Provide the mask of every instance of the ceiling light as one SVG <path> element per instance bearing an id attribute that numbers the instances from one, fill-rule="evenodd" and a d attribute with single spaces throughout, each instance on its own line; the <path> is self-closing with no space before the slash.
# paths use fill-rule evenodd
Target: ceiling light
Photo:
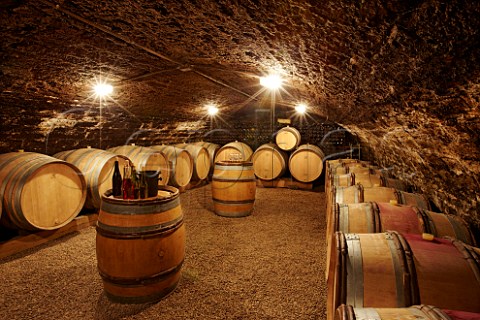
<path id="1" fill-rule="evenodd" d="M 113 88 L 112 85 L 105 83 L 97 83 L 94 88 L 95 93 L 97 96 L 98 97 L 104 97 L 109 95 L 113 92 Z"/>
<path id="2" fill-rule="evenodd" d="M 218 112 L 218 108 L 216 106 L 212 105 L 207 105 L 207 111 L 210 116 L 213 116 L 217 114 Z"/>
<path id="3" fill-rule="evenodd" d="M 307 106 L 304 104 L 298 104 L 295 108 L 295 110 L 297 113 L 304 114 L 306 112 Z"/>
<path id="4" fill-rule="evenodd" d="M 265 87 L 272 90 L 278 89 L 281 87 L 283 80 L 279 75 L 274 74 L 264 77 L 260 77 L 260 84 Z"/>

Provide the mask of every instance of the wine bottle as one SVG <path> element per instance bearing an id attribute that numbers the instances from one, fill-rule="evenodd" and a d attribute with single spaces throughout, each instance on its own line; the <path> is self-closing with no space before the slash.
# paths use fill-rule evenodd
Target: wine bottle
<path id="1" fill-rule="evenodd" d="M 140 198 L 143 199 L 148 197 L 148 188 L 146 180 L 145 172 L 144 171 L 140 171 L 140 183 L 139 188 L 140 194 Z"/>
<path id="2" fill-rule="evenodd" d="M 135 167 L 132 164 L 132 172 L 131 176 L 133 193 L 133 199 L 138 199 L 139 197 L 139 181 L 138 174 L 136 171 Z"/>
<path id="3" fill-rule="evenodd" d="M 122 197 L 122 186 L 123 182 L 119 167 L 119 162 L 115 160 L 114 166 L 114 170 L 112 178 L 112 193 L 113 197 L 120 198 Z"/>
<path id="4" fill-rule="evenodd" d="M 123 194 L 123 199 L 127 200 L 128 199 L 134 199 L 133 185 L 132 180 L 132 167 L 130 166 L 130 162 L 131 161 L 127 160 L 124 167 L 124 173 L 122 186 Z"/>

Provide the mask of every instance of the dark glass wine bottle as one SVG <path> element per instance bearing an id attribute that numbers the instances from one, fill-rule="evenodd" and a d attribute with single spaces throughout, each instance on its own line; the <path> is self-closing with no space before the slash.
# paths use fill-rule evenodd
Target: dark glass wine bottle
<path id="1" fill-rule="evenodd" d="M 122 187 L 123 195 L 123 199 L 127 200 L 128 199 L 134 199 L 134 193 L 132 179 L 132 168 L 130 164 L 129 160 L 126 160 L 126 163 L 124 167 L 124 173 Z"/>
<path id="2" fill-rule="evenodd" d="M 122 196 L 122 178 L 119 167 L 119 162 L 115 160 L 114 169 L 114 170 L 112 178 L 112 193 L 113 197 L 121 198 Z"/>
<path id="3" fill-rule="evenodd" d="M 145 173 L 144 171 L 140 171 L 140 185 L 139 183 L 140 198 L 142 198 L 143 199 L 148 197 L 148 187 L 146 181 Z"/>

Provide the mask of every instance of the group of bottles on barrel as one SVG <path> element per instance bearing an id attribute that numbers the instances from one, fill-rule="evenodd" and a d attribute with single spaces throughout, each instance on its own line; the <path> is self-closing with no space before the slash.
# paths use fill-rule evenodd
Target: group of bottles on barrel
<path id="1" fill-rule="evenodd" d="M 120 162 L 116 161 L 115 162 L 114 172 L 112 178 L 112 191 L 114 198 L 133 199 L 143 199 L 148 197 L 148 189 L 144 172 L 137 173 L 134 166 L 129 162 L 131 161 L 127 160 L 126 161 L 123 172 L 123 179 L 120 172 L 119 163 Z"/>

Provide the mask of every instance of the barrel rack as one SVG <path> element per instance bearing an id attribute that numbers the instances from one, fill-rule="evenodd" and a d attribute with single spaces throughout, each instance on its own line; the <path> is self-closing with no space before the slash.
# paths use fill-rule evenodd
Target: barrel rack
<path id="1" fill-rule="evenodd" d="M 66 235 L 86 228 L 95 225 L 97 221 L 98 216 L 97 212 L 92 214 L 80 215 L 75 218 L 69 223 L 62 227 L 54 230 L 46 230 L 35 232 L 21 234 L 5 241 L 0 242 L 0 259 L 4 258 L 41 245 Z"/>

